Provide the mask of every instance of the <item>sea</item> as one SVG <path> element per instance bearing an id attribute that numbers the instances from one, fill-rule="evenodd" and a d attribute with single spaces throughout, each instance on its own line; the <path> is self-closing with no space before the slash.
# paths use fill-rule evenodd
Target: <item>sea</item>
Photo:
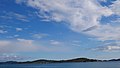
<path id="1" fill-rule="evenodd" d="M 0 68 L 120 68 L 120 62 L 81 62 L 79 63 L 58 63 L 44 64 L 0 64 Z"/>

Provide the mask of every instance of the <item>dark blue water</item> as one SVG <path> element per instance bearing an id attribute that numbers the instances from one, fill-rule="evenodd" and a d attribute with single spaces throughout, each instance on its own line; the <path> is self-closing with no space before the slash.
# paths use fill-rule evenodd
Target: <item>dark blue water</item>
<path id="1" fill-rule="evenodd" d="M 1 63 L 0 68 L 120 68 L 120 62 L 87 62 L 83 63 L 60 63 L 46 64 L 2 64 Z"/>

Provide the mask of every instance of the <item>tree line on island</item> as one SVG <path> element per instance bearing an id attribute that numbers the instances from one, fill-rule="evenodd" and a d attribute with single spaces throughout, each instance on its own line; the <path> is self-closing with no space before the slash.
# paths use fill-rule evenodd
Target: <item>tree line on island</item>
<path id="1" fill-rule="evenodd" d="M 74 58 L 76 59 L 63 60 L 49 60 L 43 59 L 31 61 L 20 62 L 14 61 L 0 62 L 0 64 L 42 64 L 55 63 L 64 63 L 77 62 L 105 62 L 116 61 L 120 61 L 120 59 L 116 59 L 106 60 L 99 60 L 95 59 L 81 58 Z"/>

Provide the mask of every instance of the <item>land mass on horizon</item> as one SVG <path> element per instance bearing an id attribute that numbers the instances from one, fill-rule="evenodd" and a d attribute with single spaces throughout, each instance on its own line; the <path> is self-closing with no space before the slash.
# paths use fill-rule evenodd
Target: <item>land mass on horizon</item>
<path id="1" fill-rule="evenodd" d="M 104 60 L 93 59 L 83 58 L 75 58 L 75 59 L 61 60 L 49 60 L 43 59 L 31 61 L 20 62 L 14 61 L 0 62 L 0 64 L 42 64 L 55 63 L 64 63 L 77 62 L 105 62 L 116 61 L 120 61 L 120 59 L 116 59 Z"/>

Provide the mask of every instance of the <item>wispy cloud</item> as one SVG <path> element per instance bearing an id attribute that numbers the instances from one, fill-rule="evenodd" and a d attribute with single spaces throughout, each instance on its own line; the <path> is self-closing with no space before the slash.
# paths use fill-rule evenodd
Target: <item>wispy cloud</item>
<path id="1" fill-rule="evenodd" d="M 81 43 L 81 41 L 79 40 L 74 40 L 71 42 L 76 43 Z"/>
<path id="2" fill-rule="evenodd" d="M 70 45 L 77 46 L 81 46 L 81 41 L 79 40 L 73 40 L 70 44 Z"/>
<path id="3" fill-rule="evenodd" d="M 77 46 L 82 46 L 79 44 L 74 43 L 70 45 Z"/>
<path id="4" fill-rule="evenodd" d="M 102 25 L 95 29 L 96 30 L 87 31 L 86 33 L 97 38 L 97 40 L 103 41 L 110 40 L 120 40 L 119 36 L 120 32 L 119 33 L 120 29 L 118 26 L 112 26 L 108 24 L 106 25 Z"/>
<path id="5" fill-rule="evenodd" d="M 120 51 L 120 44 L 119 46 L 120 42 L 116 42 L 114 43 L 107 43 L 106 45 L 97 47 L 98 48 L 91 49 L 94 50 L 99 51 L 112 52 L 116 52 Z"/>
<path id="6" fill-rule="evenodd" d="M 9 32 L 5 30 L 0 30 L 0 34 L 3 34 Z"/>
<path id="7" fill-rule="evenodd" d="M 16 31 L 22 31 L 24 29 L 20 28 L 16 28 Z"/>
<path id="8" fill-rule="evenodd" d="M 22 14 L 13 12 L 9 12 L 3 11 L 4 15 L 2 16 L 0 16 L 0 18 L 6 19 L 9 20 L 15 19 L 25 22 L 29 22 L 28 17 Z"/>
<path id="9" fill-rule="evenodd" d="M 120 46 L 102 46 L 104 47 L 99 47 L 92 50 L 102 51 L 106 51 L 108 52 L 115 51 L 120 51 Z"/>
<path id="10" fill-rule="evenodd" d="M 50 35 L 43 33 L 35 33 L 37 34 L 33 34 L 32 37 L 35 38 L 40 39 Z"/>
<path id="11" fill-rule="evenodd" d="M 62 45 L 62 42 L 61 42 L 54 40 L 50 40 L 50 44 L 55 45 Z"/>
<path id="12" fill-rule="evenodd" d="M 106 2 L 107 2 L 107 0 L 101 0 L 99 1 Z"/>

